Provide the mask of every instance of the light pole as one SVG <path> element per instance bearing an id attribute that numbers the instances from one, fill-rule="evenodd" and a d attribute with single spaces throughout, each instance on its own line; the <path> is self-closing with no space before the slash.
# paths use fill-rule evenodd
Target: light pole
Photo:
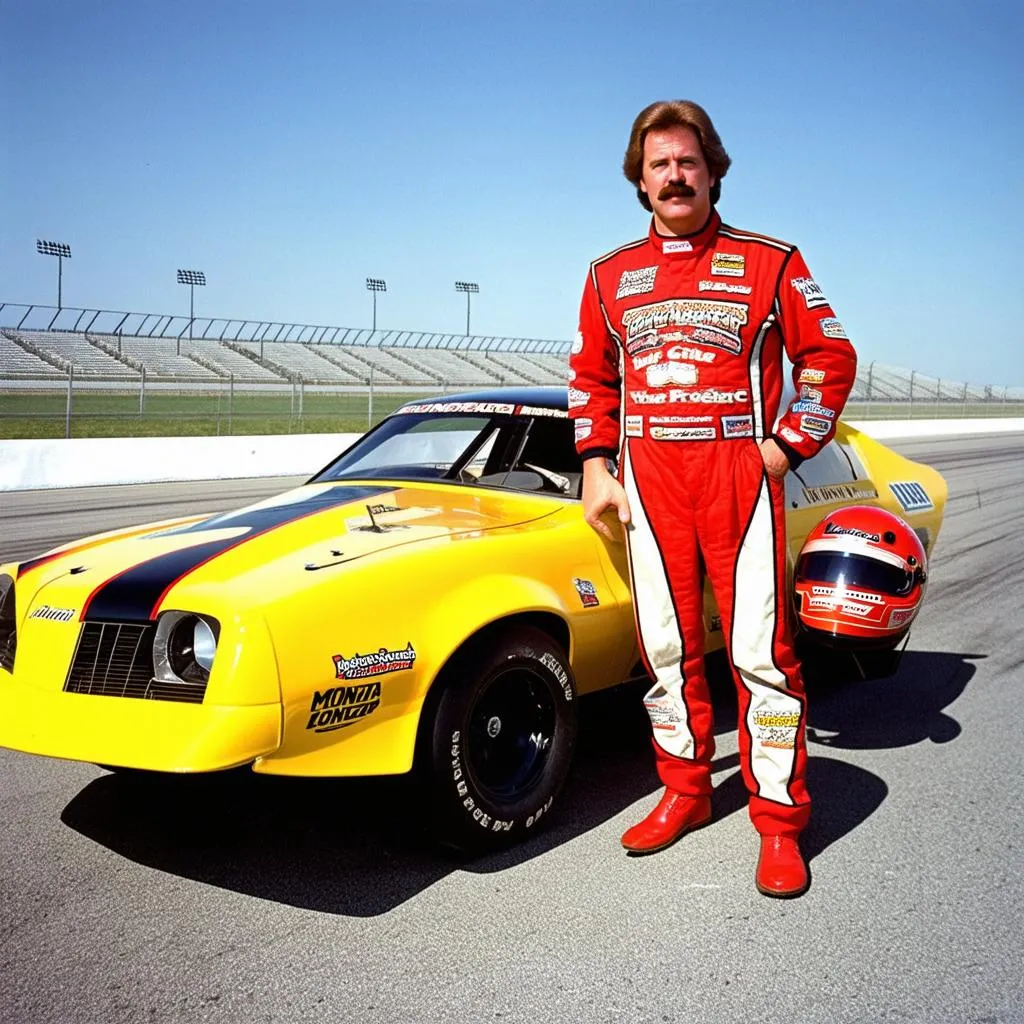
<path id="1" fill-rule="evenodd" d="M 37 239 L 36 247 L 39 254 L 56 256 L 58 260 L 58 310 L 62 308 L 62 264 L 63 258 L 71 258 L 71 249 L 69 244 L 61 242 L 46 241 Z"/>
<path id="2" fill-rule="evenodd" d="M 373 308 L 372 331 L 376 332 L 376 318 L 377 292 L 386 292 L 387 288 L 386 281 L 378 278 L 366 278 L 366 287 L 372 294 Z"/>
<path id="3" fill-rule="evenodd" d="M 190 308 L 189 337 L 191 342 L 193 335 L 194 311 L 194 286 L 206 286 L 205 272 L 200 271 L 183 269 L 177 269 L 177 283 L 186 284 L 190 286 Z M 177 339 L 176 351 L 180 354 L 180 334 Z"/>
<path id="4" fill-rule="evenodd" d="M 466 293 L 467 308 L 466 319 L 466 336 L 468 337 L 470 333 L 470 296 L 475 293 L 479 293 L 479 285 L 473 282 L 459 281 L 455 281 L 455 287 L 456 291 Z"/>

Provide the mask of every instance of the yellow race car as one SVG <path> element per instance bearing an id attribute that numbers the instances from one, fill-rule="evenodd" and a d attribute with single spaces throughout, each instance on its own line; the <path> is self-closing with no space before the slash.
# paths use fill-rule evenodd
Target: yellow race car
<path id="1" fill-rule="evenodd" d="M 577 698 L 635 676 L 638 657 L 624 544 L 604 542 L 584 521 L 579 497 L 581 473 L 562 387 L 481 392 L 407 404 L 368 433 L 305 485 L 237 512 L 176 520 L 90 537 L 19 564 L 0 566 L 0 746 L 123 769 L 196 774 L 247 765 L 259 773 L 302 776 L 385 775 L 422 770 L 439 838 L 472 852 L 521 839 L 547 816 L 567 774 L 575 738 Z M 875 504 L 904 516 L 930 552 L 940 525 L 947 489 L 939 473 L 900 456 L 842 424 L 834 442 L 787 479 L 789 542 L 793 555 L 821 516 L 843 504 Z M 705 602 L 709 651 L 723 642 L 711 592 Z M 906 484 L 927 500 L 906 508 Z"/>

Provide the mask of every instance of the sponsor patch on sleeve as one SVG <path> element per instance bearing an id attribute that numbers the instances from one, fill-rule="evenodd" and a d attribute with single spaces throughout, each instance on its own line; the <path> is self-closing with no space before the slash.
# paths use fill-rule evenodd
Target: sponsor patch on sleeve
<path id="1" fill-rule="evenodd" d="M 578 408 L 587 405 L 590 399 L 590 393 L 574 387 L 568 387 L 568 408 Z"/>
<path id="2" fill-rule="evenodd" d="M 819 384 L 823 383 L 826 377 L 825 371 L 816 369 L 806 368 L 800 371 L 798 378 L 798 383 L 804 383 Z"/>
<path id="3" fill-rule="evenodd" d="M 787 426 L 781 426 L 779 430 L 779 435 L 785 440 L 794 444 L 800 444 L 806 441 L 805 437 Z"/>
<path id="4" fill-rule="evenodd" d="M 914 512 L 930 510 L 934 507 L 932 502 L 921 484 L 915 480 L 908 482 L 894 482 L 889 484 L 889 488 L 905 512 Z"/>
<path id="5" fill-rule="evenodd" d="M 793 413 L 807 413 L 830 420 L 835 419 L 835 410 L 821 405 L 816 402 L 802 400 L 795 402 L 792 406 Z"/>
<path id="6" fill-rule="evenodd" d="M 814 309 L 830 305 L 817 283 L 809 277 L 792 278 L 791 284 L 801 295 L 804 299 L 807 309 Z"/>
<path id="7" fill-rule="evenodd" d="M 822 391 L 805 385 L 800 386 L 800 398 L 809 402 L 820 403 L 822 400 Z"/>
<path id="8" fill-rule="evenodd" d="M 593 423 L 591 418 L 579 418 L 574 421 L 575 442 L 583 441 L 591 436 Z"/>
<path id="9" fill-rule="evenodd" d="M 634 295 L 650 293 L 654 290 L 657 266 L 652 266 L 629 271 L 624 271 L 620 278 L 615 298 L 617 300 Z"/>
<path id="10" fill-rule="evenodd" d="M 846 340 L 848 337 L 840 321 L 833 317 L 826 317 L 819 320 L 819 325 L 822 335 L 826 337 Z"/>
<path id="11" fill-rule="evenodd" d="M 826 418 L 812 415 L 804 415 L 800 418 L 800 429 L 814 438 L 821 439 L 828 433 L 832 427 L 832 422 Z"/>

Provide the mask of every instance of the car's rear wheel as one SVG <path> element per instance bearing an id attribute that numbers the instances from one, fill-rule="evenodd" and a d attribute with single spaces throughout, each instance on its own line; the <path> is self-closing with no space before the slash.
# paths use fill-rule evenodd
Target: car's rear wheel
<path id="1" fill-rule="evenodd" d="M 567 657 L 558 642 L 535 627 L 519 626 L 504 633 L 492 632 L 460 653 L 438 681 L 441 690 L 432 722 L 428 783 L 431 790 L 434 832 L 441 842 L 468 853 L 481 853 L 522 840 L 547 818 L 567 776 L 576 735 L 576 692 Z"/>

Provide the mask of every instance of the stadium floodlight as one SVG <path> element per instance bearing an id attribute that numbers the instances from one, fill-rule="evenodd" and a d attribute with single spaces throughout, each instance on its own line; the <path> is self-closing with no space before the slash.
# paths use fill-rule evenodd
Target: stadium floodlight
<path id="1" fill-rule="evenodd" d="M 71 258 L 71 249 L 69 243 L 49 241 L 37 239 L 36 247 L 39 254 L 55 256 L 58 258 L 58 310 L 62 308 L 62 266 L 63 258 Z"/>
<path id="2" fill-rule="evenodd" d="M 479 286 L 476 282 L 455 281 L 455 290 L 466 294 L 467 307 L 466 320 L 466 336 L 470 336 L 470 300 L 471 294 L 479 293 Z"/>
<path id="3" fill-rule="evenodd" d="M 387 292 L 386 281 L 383 279 L 367 277 L 366 280 L 366 288 L 371 292 L 373 301 L 373 313 L 372 328 L 375 333 L 376 330 L 376 312 L 377 292 Z"/>
<path id="4" fill-rule="evenodd" d="M 191 342 L 193 335 L 194 313 L 194 286 L 206 286 L 205 272 L 178 268 L 177 273 L 177 283 L 186 284 L 190 287 L 190 304 L 189 337 Z M 177 339 L 176 351 L 180 355 L 180 334 Z"/>

